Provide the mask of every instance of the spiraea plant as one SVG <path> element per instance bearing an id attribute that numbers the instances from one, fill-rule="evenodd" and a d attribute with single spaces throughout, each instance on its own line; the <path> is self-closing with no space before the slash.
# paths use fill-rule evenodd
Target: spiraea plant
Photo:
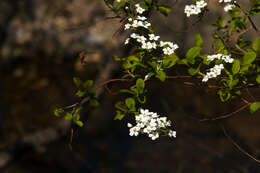
<path id="1" fill-rule="evenodd" d="M 129 88 L 121 88 L 117 93 L 126 93 L 128 97 L 118 101 L 115 105 L 116 110 L 114 120 L 121 120 L 126 116 L 131 116 L 135 121 L 134 125 L 128 123 L 130 137 L 131 136 L 145 135 L 154 140 L 162 136 L 176 137 L 176 132 L 167 117 L 163 117 L 156 113 L 146 109 L 146 96 L 149 91 L 145 84 L 152 79 L 157 79 L 163 85 L 165 80 L 173 80 L 177 78 L 189 79 L 194 78 L 198 85 L 211 89 L 217 90 L 217 94 L 222 102 L 237 98 L 241 99 L 244 104 L 241 108 L 231 113 L 224 116 L 212 118 L 206 118 L 200 121 L 215 120 L 228 117 L 245 109 L 248 108 L 251 113 L 255 113 L 260 108 L 260 100 L 250 101 L 242 97 L 242 92 L 248 92 L 249 87 L 260 88 L 260 32 L 253 20 L 253 16 L 260 14 L 260 0 L 250 0 L 250 6 L 245 8 L 240 4 L 239 0 L 218 0 L 219 7 L 226 13 L 224 18 L 218 17 L 216 21 L 211 21 L 216 30 L 212 34 L 213 40 L 211 52 L 202 55 L 203 38 L 198 33 L 194 37 L 194 47 L 189 48 L 184 57 L 177 56 L 176 50 L 180 47 L 174 42 L 164 40 L 158 35 L 149 21 L 152 13 L 160 13 L 166 17 L 171 11 L 171 7 L 165 5 L 159 0 L 104 0 L 108 8 L 110 14 L 124 22 L 123 30 L 128 30 L 129 35 L 125 40 L 124 45 L 132 50 L 127 57 L 113 57 L 119 63 L 122 75 L 120 79 L 112 79 L 104 83 L 119 81 L 130 82 Z M 93 80 L 83 81 L 77 78 L 73 78 L 78 90 L 77 95 L 81 101 L 64 109 L 59 109 L 55 110 L 55 115 L 63 117 L 74 122 L 79 126 L 83 126 L 83 122 L 80 119 L 80 111 L 85 108 L 91 106 L 98 106 L 98 102 L 95 96 L 95 91 L 92 86 Z M 200 19 L 209 13 L 208 4 L 210 0 L 194 0 L 194 3 L 185 5 L 183 11 L 188 19 L 191 16 Z M 176 76 L 169 76 L 166 71 L 180 67 L 186 71 L 184 74 Z M 243 35 L 247 32 L 253 30 L 257 36 L 254 40 L 249 40 Z"/>

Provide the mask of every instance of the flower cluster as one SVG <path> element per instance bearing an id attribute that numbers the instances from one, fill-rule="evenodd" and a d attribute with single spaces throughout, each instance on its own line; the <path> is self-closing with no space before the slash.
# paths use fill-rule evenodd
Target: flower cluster
<path id="1" fill-rule="evenodd" d="M 208 71 L 204 77 L 203 76 L 202 82 L 207 82 L 210 78 L 214 78 L 221 74 L 222 69 L 224 69 L 224 65 L 222 64 L 218 64 L 220 65 L 215 65 L 213 68 L 209 69 L 209 73 Z M 215 59 L 222 60 L 226 63 L 233 63 L 234 59 L 230 57 L 232 56 L 230 55 L 219 54 L 216 54 L 212 55 L 208 55 L 207 58 L 209 61 L 214 61 Z"/>
<path id="2" fill-rule="evenodd" d="M 227 3 L 224 8 L 224 11 L 227 12 L 233 9 L 235 6 L 236 5 L 232 4 L 232 0 L 219 0 L 219 3 L 224 3 L 222 2 Z M 235 2 L 235 1 L 234 0 L 234 2 Z"/>
<path id="3" fill-rule="evenodd" d="M 130 39 L 134 39 L 139 43 L 141 44 L 141 48 L 144 49 L 148 50 L 152 49 L 156 49 L 157 47 L 161 47 L 164 54 L 166 55 L 170 55 L 174 53 L 174 52 L 178 47 L 178 45 L 171 42 L 158 41 L 160 37 L 160 36 L 153 34 L 149 34 L 145 36 L 144 35 L 140 35 L 136 33 L 132 33 L 130 36 L 130 38 L 128 38 L 125 40 L 125 44 L 128 44 L 130 40 Z M 125 30 L 141 27 L 146 28 L 146 29 L 151 26 L 151 23 L 148 22 L 146 17 L 138 15 L 135 19 L 131 18 L 128 18 L 128 23 L 125 24 Z M 145 10 L 146 9 L 141 8 L 139 4 L 136 4 L 135 7 L 136 7 L 136 11 L 138 14 L 142 14 Z"/>
<path id="4" fill-rule="evenodd" d="M 150 110 L 144 109 L 146 110 L 142 109 L 140 110 L 140 114 L 135 116 L 136 124 L 135 126 L 129 123 L 128 124 L 127 126 L 130 128 L 129 133 L 130 136 L 138 136 L 140 132 L 141 133 L 147 134 L 152 140 L 159 138 L 159 134 L 164 134 L 170 137 L 176 137 L 176 131 L 170 130 L 169 128 L 171 125 L 171 123 L 168 119 L 167 121 L 167 117 L 160 117 L 157 113 L 151 112 L 148 111 Z"/>
<path id="5" fill-rule="evenodd" d="M 222 60 L 227 63 L 233 63 L 234 59 L 230 57 L 232 56 L 230 55 L 219 54 L 216 54 L 212 55 L 208 55 L 207 58 L 209 61 L 214 61 L 216 59 Z"/>
<path id="6" fill-rule="evenodd" d="M 221 74 L 222 69 L 224 69 L 224 68 L 223 64 L 219 64 L 221 65 L 215 65 L 213 68 L 209 69 L 209 73 L 208 71 L 202 80 L 202 82 L 207 82 L 208 80 L 208 79 L 217 77 L 217 76 Z"/>
<path id="7" fill-rule="evenodd" d="M 192 15 L 196 15 L 200 13 L 201 13 L 201 9 L 202 9 L 207 6 L 207 3 L 203 0 L 199 0 L 201 1 L 197 1 L 196 4 L 197 5 L 186 5 L 184 10 L 184 14 L 185 12 L 188 18 L 189 17 Z"/>

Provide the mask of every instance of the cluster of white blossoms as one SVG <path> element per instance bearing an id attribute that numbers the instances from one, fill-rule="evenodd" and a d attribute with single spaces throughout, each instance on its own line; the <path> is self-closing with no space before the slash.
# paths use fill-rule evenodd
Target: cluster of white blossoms
<path id="1" fill-rule="evenodd" d="M 218 64 L 220 65 L 215 65 L 213 68 L 209 69 L 209 73 L 208 71 L 204 77 L 203 76 L 202 82 L 207 82 L 210 78 L 214 78 L 221 74 L 222 69 L 224 69 L 224 65 L 222 64 Z M 214 61 L 215 59 L 222 60 L 226 63 L 233 63 L 234 59 L 230 57 L 232 56 L 230 55 L 219 54 L 216 54 L 212 55 L 208 55 L 207 58 L 209 61 Z"/>
<path id="2" fill-rule="evenodd" d="M 230 3 L 232 3 L 232 0 L 219 0 L 219 3 L 224 3 L 222 2 L 227 3 L 224 8 L 224 11 L 227 12 L 233 9 L 235 6 L 235 5 Z M 234 2 L 235 2 L 235 1 L 234 0 Z"/>
<path id="3" fill-rule="evenodd" d="M 199 0 L 201 1 L 197 1 L 195 6 L 194 4 L 191 5 L 186 5 L 184 11 L 184 13 L 188 16 L 186 17 L 190 17 L 192 15 L 196 15 L 200 13 L 201 13 L 201 9 L 202 9 L 207 6 L 207 3 L 203 0 Z"/>
<path id="4" fill-rule="evenodd" d="M 142 109 L 140 110 L 140 114 L 135 116 L 136 124 L 135 126 L 129 123 L 126 125 L 130 128 L 129 133 L 130 136 L 137 136 L 141 133 L 146 134 L 153 140 L 159 138 L 159 133 L 162 132 L 167 132 L 167 135 L 170 137 L 176 137 L 176 131 L 170 130 L 169 128 L 171 125 L 171 123 L 168 119 L 167 121 L 167 117 L 160 117 L 157 113 L 151 112 L 148 111 L 150 110 L 144 109 L 146 110 Z"/>
<path id="5" fill-rule="evenodd" d="M 218 64 L 220 65 L 215 65 L 213 68 L 209 69 L 209 73 L 208 71 L 204 77 L 203 76 L 202 82 L 207 82 L 210 78 L 214 78 L 221 74 L 222 69 L 224 69 L 224 68 L 223 64 Z"/>
<path id="6" fill-rule="evenodd" d="M 149 34 L 146 36 L 140 35 L 136 33 L 132 33 L 130 36 L 130 38 L 128 38 L 125 40 L 125 44 L 128 44 L 131 38 L 136 40 L 137 42 L 141 44 L 141 48 L 144 49 L 148 50 L 153 49 L 157 49 L 157 47 L 161 47 L 164 54 L 166 55 L 170 55 L 174 53 L 174 52 L 178 47 L 178 45 L 171 42 L 167 42 L 161 41 L 159 43 L 160 36 L 153 34 Z M 136 28 L 140 27 L 147 28 L 151 26 L 151 23 L 148 22 L 146 17 L 138 15 L 135 19 L 131 18 L 128 18 L 128 23 L 125 24 L 125 30 Z M 137 4 L 135 5 L 136 9 L 135 9 L 138 14 L 142 14 L 145 10 L 146 9 L 141 8 L 139 4 Z"/>
<path id="7" fill-rule="evenodd" d="M 222 54 L 218 53 L 220 54 L 208 55 L 207 58 L 209 61 L 214 61 L 215 59 L 222 60 L 227 63 L 233 63 L 234 59 L 230 57 L 232 56 L 230 55 L 226 55 Z"/>

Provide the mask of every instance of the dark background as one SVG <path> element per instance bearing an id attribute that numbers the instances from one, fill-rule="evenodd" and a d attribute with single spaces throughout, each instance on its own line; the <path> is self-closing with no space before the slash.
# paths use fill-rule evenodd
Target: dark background
<path id="1" fill-rule="evenodd" d="M 170 139 L 163 137 L 153 142 L 145 136 L 135 137 L 130 137 L 126 124 L 133 119 L 128 117 L 120 122 L 112 120 L 115 114 L 113 104 L 123 96 L 114 96 L 104 90 L 99 91 L 100 108 L 85 111 L 81 114 L 85 124 L 84 128 L 75 128 L 71 151 L 69 146 L 71 123 L 53 116 L 54 108 L 70 105 L 77 101 L 75 94 L 76 89 L 72 81 L 73 76 L 94 80 L 96 84 L 106 80 L 120 76 L 118 67 L 112 60 L 113 55 L 122 56 L 126 53 L 123 43 L 128 33 L 119 32 L 113 37 L 121 26 L 119 21 L 105 18 L 110 15 L 105 12 L 105 6 L 102 0 L 0 0 L 0 152 L 0 173 L 44 173 L 48 172 L 63 173 L 136 173 L 140 172 L 181 173 L 260 173 L 260 165 L 236 149 L 224 134 L 220 127 L 224 126 L 230 136 L 243 148 L 257 158 L 260 158 L 260 124 L 259 112 L 252 115 L 246 110 L 226 120 L 209 122 L 199 122 L 198 118 L 223 115 L 239 108 L 243 104 L 237 99 L 224 104 L 220 102 L 216 95 L 216 91 L 203 88 L 184 85 L 182 80 L 169 80 L 163 84 L 155 80 L 147 84 L 149 91 L 147 106 L 150 110 L 166 116 L 172 121 L 177 134 L 177 139 Z M 151 23 L 164 40 L 175 41 L 181 46 L 177 54 L 182 55 L 193 43 L 193 34 L 199 32 L 205 41 L 204 52 L 210 52 L 210 34 L 213 28 L 208 21 L 213 22 L 217 15 L 224 15 L 223 10 L 215 1 L 211 1 L 209 5 L 212 11 L 199 24 L 187 32 L 182 32 L 189 27 L 193 18 L 188 19 L 183 15 L 184 2 L 179 2 L 173 7 L 173 11 L 167 19 L 161 16 L 153 14 Z M 80 63 L 79 52 L 86 52 L 86 65 Z M 250 90 L 255 98 L 259 99 L 259 90 Z M 116 91 L 118 83 L 109 85 L 112 91 Z M 248 34 L 249 39 L 256 37 L 253 32 Z M 173 6 L 173 1 L 168 3 Z M 253 101 L 251 96 L 248 100 Z"/>

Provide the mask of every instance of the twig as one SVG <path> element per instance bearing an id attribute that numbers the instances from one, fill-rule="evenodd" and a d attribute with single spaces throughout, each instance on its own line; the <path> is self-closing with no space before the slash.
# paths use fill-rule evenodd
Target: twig
<path id="1" fill-rule="evenodd" d="M 108 85 L 106 84 L 117 81 L 130 81 L 130 79 L 109 79 L 111 80 L 106 80 L 108 81 L 103 82 L 95 87 L 95 89 L 97 89 L 104 86 L 104 85 Z"/>
<path id="2" fill-rule="evenodd" d="M 230 135 L 229 136 L 224 126 L 222 124 L 221 126 L 222 130 L 224 134 L 235 147 L 241 152 L 245 155 L 247 156 L 256 162 L 260 164 L 260 160 L 259 160 L 247 152 L 242 148 L 232 139 Z"/>
<path id="3" fill-rule="evenodd" d="M 226 119 L 234 115 L 243 110 L 247 108 L 250 104 L 248 101 L 247 103 L 235 111 L 225 115 L 212 118 L 207 118 L 199 120 L 201 122 L 210 121 L 214 121 L 219 120 Z"/>

